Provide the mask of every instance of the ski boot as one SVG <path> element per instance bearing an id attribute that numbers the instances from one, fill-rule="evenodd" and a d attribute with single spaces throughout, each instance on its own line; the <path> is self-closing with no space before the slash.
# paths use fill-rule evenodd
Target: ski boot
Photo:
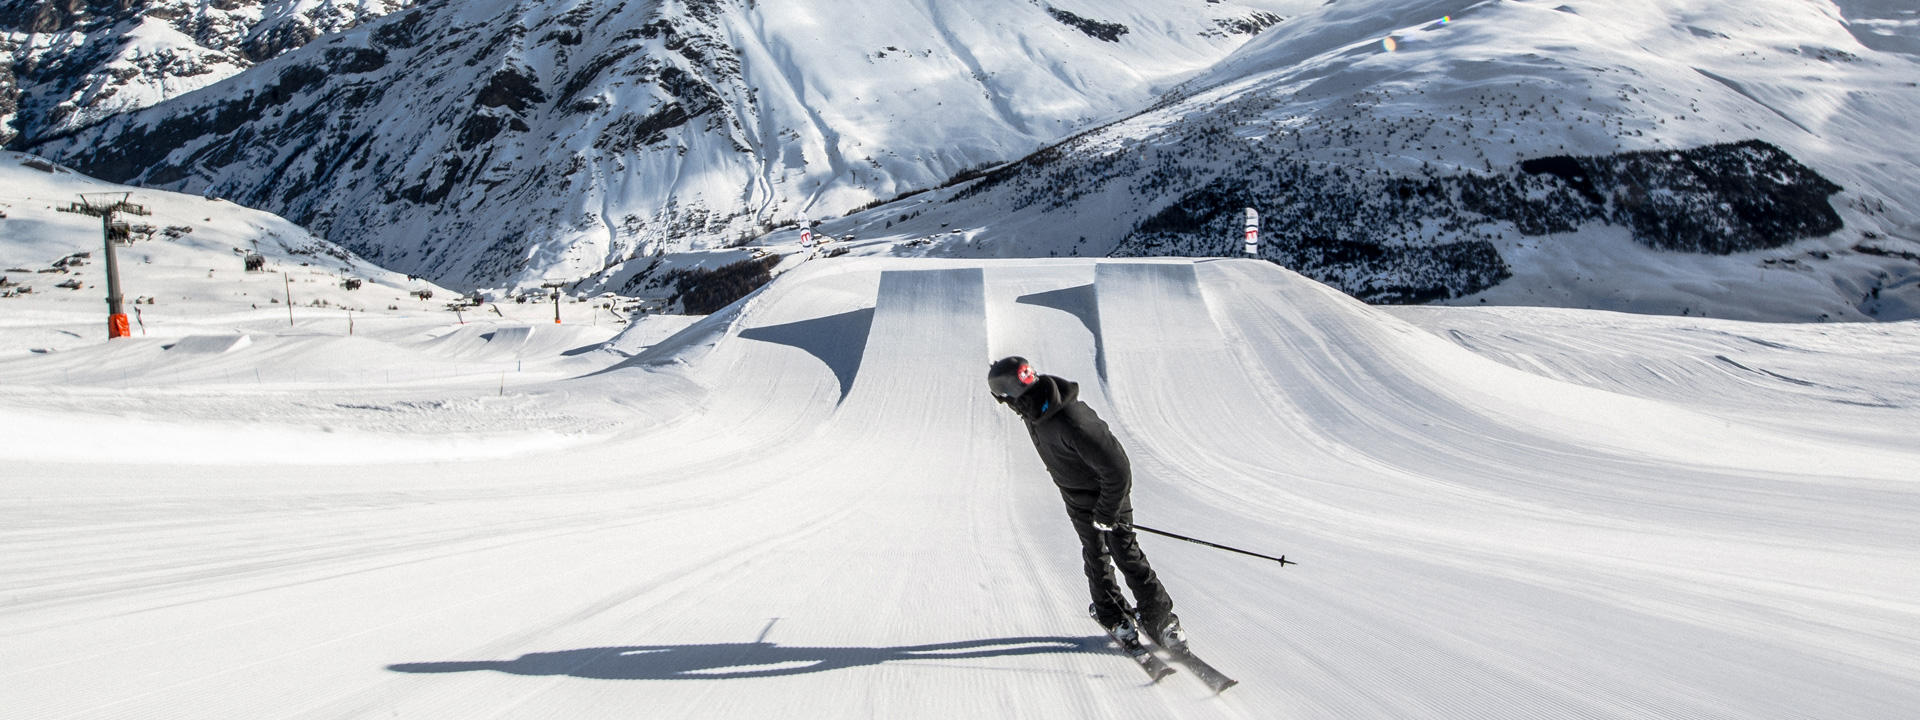
<path id="1" fill-rule="evenodd" d="M 1122 616 L 1118 624 L 1110 626 L 1104 623 L 1100 623 L 1113 638 L 1124 646 L 1130 646 L 1138 643 L 1139 637 L 1134 619 L 1131 614 Z M 1089 604 L 1089 616 L 1099 622 L 1097 606 Z"/>
<path id="2" fill-rule="evenodd" d="M 1149 677 L 1151 683 L 1176 672 L 1161 659 L 1153 654 L 1141 641 L 1140 633 L 1136 630 L 1134 622 L 1130 613 L 1123 616 L 1118 624 L 1110 626 L 1102 623 L 1102 627 L 1128 657 L 1135 661 Z M 1097 607 L 1090 605 L 1089 614 L 1098 622 Z"/>
<path id="3" fill-rule="evenodd" d="M 1170 651 L 1183 652 L 1187 651 L 1187 639 L 1176 614 L 1168 613 L 1162 618 L 1155 618 L 1150 621 L 1145 618 L 1136 618 L 1136 625 L 1143 630 L 1145 635 L 1157 645 Z"/>

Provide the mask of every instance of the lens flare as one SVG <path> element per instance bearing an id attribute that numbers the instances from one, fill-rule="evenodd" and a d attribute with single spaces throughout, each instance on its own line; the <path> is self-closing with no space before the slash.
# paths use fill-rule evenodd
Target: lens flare
<path id="1" fill-rule="evenodd" d="M 1397 50 L 1398 42 L 1392 37 L 1387 37 L 1382 42 L 1384 49 L 1388 52 L 1393 52 Z"/>

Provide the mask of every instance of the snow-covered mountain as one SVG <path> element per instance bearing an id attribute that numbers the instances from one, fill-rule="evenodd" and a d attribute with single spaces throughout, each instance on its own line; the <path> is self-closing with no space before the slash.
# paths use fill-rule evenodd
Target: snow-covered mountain
<path id="1" fill-rule="evenodd" d="M 137 110 L 216 83 L 325 34 L 337 32 L 412 4 L 412 0 L 224 0 L 212 3 L 189 0 L 78 2 L 67 0 L 9 0 L 0 7 L 0 146 L 19 138 L 27 143 L 70 132 L 119 113 Z"/>
<path id="2" fill-rule="evenodd" d="M 462 284 L 529 282 L 545 276 L 581 277 L 656 251 L 716 246 L 753 236 L 804 211 L 827 216 L 945 181 L 959 172 L 1012 160 L 1100 119 L 1146 104 L 1161 90 L 1204 69 L 1284 17 L 1300 0 L 1237 3 L 1206 0 L 1047 3 L 1021 0 L 754 3 L 736 0 L 512 2 L 492 1 L 422 5 L 302 48 L 211 88 L 29 147 L 98 177 L 148 186 L 216 195 L 284 215 L 391 267 Z"/>
<path id="3" fill-rule="evenodd" d="M 1402 2 L 1341 0 L 1295 16 L 1136 116 L 1083 133 L 977 180 L 827 225 L 829 232 L 910 240 L 912 253 L 976 256 L 1239 254 L 1243 207 L 1264 213 L 1265 256 L 1369 301 L 1555 305 L 1776 320 L 1920 318 L 1920 137 L 1911 130 L 1920 110 L 1920 63 L 1913 53 L 1920 17 L 1894 3 L 1793 0 L 1648 2 Z"/>
<path id="4" fill-rule="evenodd" d="M 101 177 L 226 197 L 281 213 L 390 266 L 462 285 L 523 285 L 558 276 L 624 292 L 679 264 L 635 257 L 727 247 L 810 215 L 868 210 L 823 226 L 829 234 L 880 240 L 855 252 L 987 256 L 1222 254 L 1237 252 L 1241 207 L 1264 213 L 1267 257 L 1370 301 L 1537 304 L 1765 319 L 1894 319 L 1920 316 L 1920 186 L 1909 177 L 1920 156 L 1908 119 L 1920 114 L 1920 15 L 1888 0 L 1686 0 L 1679 2 L 1385 2 L 1059 6 L 1012 1 L 845 7 L 696 0 L 635 5 L 470 3 L 419 7 L 289 54 L 216 87 L 34 147 Z M 1011 165 L 995 165 L 1067 136 Z"/>

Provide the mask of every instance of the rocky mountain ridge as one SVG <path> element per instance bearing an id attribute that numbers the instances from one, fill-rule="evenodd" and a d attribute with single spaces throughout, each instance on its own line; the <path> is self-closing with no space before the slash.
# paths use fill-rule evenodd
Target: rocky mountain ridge
<path id="1" fill-rule="evenodd" d="M 0 146 L 19 140 L 22 145 L 69 133 L 116 114 L 138 110 L 218 82 L 326 34 L 339 32 L 413 4 L 413 0 L 224 0 L 215 4 L 190 0 L 115 0 L 107 3 L 84 0 L 10 0 L 0 5 L 0 98 Z"/>

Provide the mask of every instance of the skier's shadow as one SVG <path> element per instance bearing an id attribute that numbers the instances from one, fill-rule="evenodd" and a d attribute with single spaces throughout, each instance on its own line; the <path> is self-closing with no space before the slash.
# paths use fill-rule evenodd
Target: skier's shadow
<path id="1" fill-rule="evenodd" d="M 813 673 L 899 661 L 944 661 L 1048 654 L 1109 653 L 1107 636 L 1082 637 L 1022 637 L 898 647 L 789 647 L 767 642 L 716 644 L 602 647 L 527 654 L 511 661 L 432 662 L 389 665 L 388 670 L 407 673 L 445 673 L 489 670 L 519 675 L 538 676 L 566 675 L 579 678 L 617 680 L 709 680 L 756 678 Z"/>

